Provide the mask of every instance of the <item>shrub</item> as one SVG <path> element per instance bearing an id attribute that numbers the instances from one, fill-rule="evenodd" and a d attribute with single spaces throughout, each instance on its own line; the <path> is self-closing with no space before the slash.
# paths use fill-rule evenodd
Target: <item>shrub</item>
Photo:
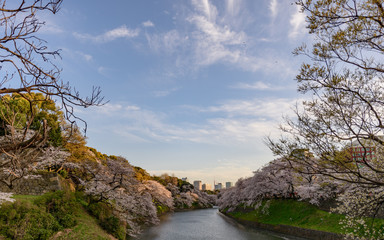
<path id="1" fill-rule="evenodd" d="M 90 213 L 98 219 L 99 223 L 100 226 L 109 233 L 121 240 L 127 239 L 126 238 L 126 234 L 125 223 L 121 222 L 119 218 L 113 215 L 113 211 L 111 206 L 103 202 L 95 202 L 97 203 L 93 203 L 89 204 L 87 208 Z"/>
<path id="2" fill-rule="evenodd" d="M 47 239 L 56 232 L 62 228 L 58 222 L 53 216 L 37 206 L 27 202 L 17 201 L 13 203 L 4 203 L 0 208 L 0 234 L 8 238 L 13 239 Z"/>
<path id="3" fill-rule="evenodd" d="M 60 191 L 48 193 L 43 195 L 35 201 L 35 204 L 41 207 L 45 208 L 45 210 L 53 216 L 63 227 L 67 228 L 75 226 L 77 223 L 74 215 L 79 206 L 79 204 L 76 199 L 73 193 Z"/>
<path id="4" fill-rule="evenodd" d="M 51 145 L 55 147 L 62 146 L 63 144 L 62 132 L 60 126 L 57 126 L 53 128 L 48 132 L 49 137 L 49 141 L 51 144 Z"/>

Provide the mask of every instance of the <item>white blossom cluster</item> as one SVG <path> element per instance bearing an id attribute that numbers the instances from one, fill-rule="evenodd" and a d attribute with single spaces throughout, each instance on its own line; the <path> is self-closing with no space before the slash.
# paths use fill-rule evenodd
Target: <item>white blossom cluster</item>
<path id="1" fill-rule="evenodd" d="M 38 160 L 34 166 L 33 165 L 34 170 L 46 169 L 46 168 L 55 166 L 60 167 L 67 163 L 70 164 L 65 160 L 70 156 L 69 152 L 59 148 L 50 146 L 42 150 L 40 155 L 37 160 Z"/>
<path id="2" fill-rule="evenodd" d="M 373 240 L 384 239 L 384 228 L 377 228 L 373 226 L 375 219 L 380 212 L 383 211 L 382 205 L 384 201 L 384 187 L 364 188 L 355 184 L 351 184 L 346 191 L 338 196 L 339 205 L 332 211 L 344 214 L 347 216 L 340 222 L 347 234 L 346 239 L 367 239 Z M 369 219 L 366 217 L 372 217 Z"/>
<path id="3" fill-rule="evenodd" d="M 229 212 L 235 210 L 239 205 L 243 205 L 245 207 L 253 206 L 257 208 L 261 206 L 261 201 L 266 199 L 275 198 L 294 198 L 300 200 L 304 200 L 316 205 L 319 205 L 321 201 L 335 197 L 340 189 L 336 187 L 334 181 L 328 181 L 325 177 L 315 176 L 303 176 L 289 167 L 287 162 L 282 159 L 276 159 L 259 170 L 254 172 L 254 176 L 246 179 L 239 179 L 233 188 L 224 190 L 219 197 L 218 202 L 220 209 L 228 208 Z"/>
<path id="4" fill-rule="evenodd" d="M 216 196 L 214 195 L 209 195 L 206 193 L 195 189 L 190 185 L 183 185 L 183 186 L 179 188 L 178 186 L 171 184 L 167 184 L 167 188 L 172 194 L 175 208 L 183 209 L 184 208 L 192 208 L 194 204 L 199 208 L 208 208 L 216 204 Z"/>
<path id="5" fill-rule="evenodd" d="M 159 222 L 156 206 L 154 204 L 153 199 L 148 189 L 154 190 L 154 184 L 149 184 L 145 186 L 133 177 L 133 170 L 127 161 L 109 159 L 105 165 L 96 162 L 84 165 L 84 166 L 91 178 L 84 180 L 80 180 L 85 189 L 85 193 L 93 197 L 97 201 L 104 201 L 110 203 L 114 206 L 114 214 L 129 225 L 128 232 L 132 237 L 141 232 L 141 225 L 146 224 L 155 224 Z M 161 200 L 159 201 L 164 201 L 161 190 L 153 194 Z M 169 195 L 169 193 L 165 193 L 165 195 Z"/>
<path id="6" fill-rule="evenodd" d="M 16 200 L 12 198 L 13 193 L 12 195 L 12 193 L 8 193 L 0 192 L 0 205 L 5 202 L 13 202 Z"/>

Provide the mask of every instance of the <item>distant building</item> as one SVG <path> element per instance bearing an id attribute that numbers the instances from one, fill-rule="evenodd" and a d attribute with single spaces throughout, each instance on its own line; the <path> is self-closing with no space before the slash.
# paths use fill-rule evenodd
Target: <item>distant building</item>
<path id="1" fill-rule="evenodd" d="M 194 188 L 198 190 L 202 190 L 202 182 L 199 180 L 197 180 L 193 182 Z"/>
<path id="2" fill-rule="evenodd" d="M 202 184 L 202 190 L 212 190 L 212 186 L 209 184 Z"/>
<path id="3" fill-rule="evenodd" d="M 357 162 L 363 162 L 363 160 L 370 161 L 373 159 L 374 159 L 376 150 L 375 147 L 364 147 L 358 146 L 360 147 L 355 146 L 357 147 L 352 147 L 350 148 L 352 159 Z"/>
<path id="4" fill-rule="evenodd" d="M 350 151 L 352 159 L 353 160 L 357 162 L 363 162 L 364 160 L 368 162 L 376 158 L 376 147 L 377 143 L 372 140 L 360 140 L 360 142 L 359 143 L 356 139 L 352 144 L 350 148 Z M 378 136 L 379 140 L 383 140 L 384 138 L 383 136 Z"/>
<path id="5" fill-rule="evenodd" d="M 226 189 L 228 189 L 232 187 L 233 185 L 233 183 L 231 182 L 226 182 Z"/>
<path id="6" fill-rule="evenodd" d="M 222 188 L 222 183 L 217 183 L 219 184 L 215 184 L 215 190 L 221 190 Z"/>

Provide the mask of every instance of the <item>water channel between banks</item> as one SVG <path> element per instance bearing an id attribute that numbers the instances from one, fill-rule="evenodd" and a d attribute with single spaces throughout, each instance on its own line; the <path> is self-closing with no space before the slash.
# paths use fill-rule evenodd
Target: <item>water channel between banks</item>
<path id="1" fill-rule="evenodd" d="M 218 212 L 218 209 L 212 208 L 213 209 L 192 210 L 194 211 L 176 212 L 162 217 L 160 225 L 148 228 L 144 232 L 138 239 L 143 240 L 252 240 L 277 240 L 281 239 L 304 240 L 304 238 L 298 238 L 267 231 L 246 227 L 223 215 Z"/>

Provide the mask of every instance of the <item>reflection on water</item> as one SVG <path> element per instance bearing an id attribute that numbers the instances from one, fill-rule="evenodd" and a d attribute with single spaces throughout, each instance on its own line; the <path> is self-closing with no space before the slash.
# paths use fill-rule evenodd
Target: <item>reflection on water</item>
<path id="1" fill-rule="evenodd" d="M 250 240 L 248 239 L 257 240 L 267 240 L 299 239 L 265 231 L 252 229 L 245 227 L 226 217 L 218 213 L 217 209 L 211 208 L 213 209 L 193 210 L 195 211 L 179 212 L 165 216 L 164 217 L 160 225 L 149 228 L 138 238 L 141 240 Z"/>

